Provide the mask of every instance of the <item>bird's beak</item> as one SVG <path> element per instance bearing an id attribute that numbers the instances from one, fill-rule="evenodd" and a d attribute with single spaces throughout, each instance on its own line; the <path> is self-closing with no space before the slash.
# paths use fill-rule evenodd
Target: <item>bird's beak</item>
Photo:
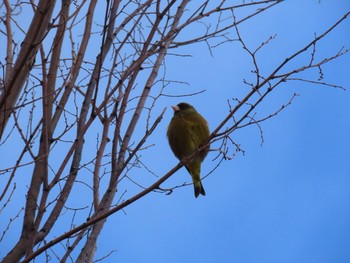
<path id="1" fill-rule="evenodd" d="M 181 109 L 177 106 L 171 106 L 175 113 L 176 112 L 180 110 Z"/>

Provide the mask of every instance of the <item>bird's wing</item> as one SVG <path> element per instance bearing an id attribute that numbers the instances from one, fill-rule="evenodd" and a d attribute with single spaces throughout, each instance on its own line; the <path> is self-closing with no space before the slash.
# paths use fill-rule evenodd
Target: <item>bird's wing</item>
<path id="1" fill-rule="evenodd" d="M 207 123 L 205 119 L 200 116 L 198 116 L 198 117 L 190 122 L 190 132 L 195 144 L 196 144 L 196 147 L 199 147 L 209 135 L 209 131 Z"/>

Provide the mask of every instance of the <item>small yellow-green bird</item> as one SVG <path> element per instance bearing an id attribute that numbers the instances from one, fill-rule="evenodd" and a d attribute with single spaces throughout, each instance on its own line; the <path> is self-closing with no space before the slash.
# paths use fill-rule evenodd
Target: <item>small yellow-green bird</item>
<path id="1" fill-rule="evenodd" d="M 172 107 L 174 111 L 174 115 L 168 127 L 167 134 L 170 147 L 176 157 L 180 160 L 194 153 L 209 136 L 210 134 L 209 128 L 206 120 L 196 111 L 192 105 L 182 102 L 177 105 Z M 192 160 L 185 165 L 193 180 L 195 197 L 197 198 L 200 194 L 205 195 L 205 191 L 202 184 L 200 176 L 201 163 L 207 155 L 210 147 L 209 145 L 194 156 Z"/>

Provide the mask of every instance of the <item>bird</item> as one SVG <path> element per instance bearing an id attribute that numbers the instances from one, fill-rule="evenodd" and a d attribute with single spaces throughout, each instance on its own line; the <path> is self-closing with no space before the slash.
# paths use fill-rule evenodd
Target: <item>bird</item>
<path id="1" fill-rule="evenodd" d="M 198 113 L 193 106 L 185 102 L 181 102 L 175 106 L 170 106 L 174 109 L 174 114 L 169 124 L 167 131 L 167 137 L 171 149 L 174 154 L 180 161 L 196 152 L 209 137 L 210 133 L 208 124 L 205 118 Z M 209 144 L 204 148 L 195 154 L 191 160 L 184 165 L 191 176 L 194 187 L 194 192 L 196 199 L 200 194 L 205 196 L 205 191 L 202 184 L 200 174 L 201 164 L 207 155 L 210 148 Z"/>

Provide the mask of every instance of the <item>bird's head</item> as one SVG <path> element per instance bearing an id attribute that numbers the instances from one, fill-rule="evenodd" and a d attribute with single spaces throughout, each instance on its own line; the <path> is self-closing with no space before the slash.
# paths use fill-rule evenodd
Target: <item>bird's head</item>
<path id="1" fill-rule="evenodd" d="M 178 113 L 186 112 L 191 111 L 195 111 L 194 107 L 191 105 L 187 103 L 183 102 L 180 103 L 175 106 L 170 106 L 173 108 L 175 116 Z"/>

